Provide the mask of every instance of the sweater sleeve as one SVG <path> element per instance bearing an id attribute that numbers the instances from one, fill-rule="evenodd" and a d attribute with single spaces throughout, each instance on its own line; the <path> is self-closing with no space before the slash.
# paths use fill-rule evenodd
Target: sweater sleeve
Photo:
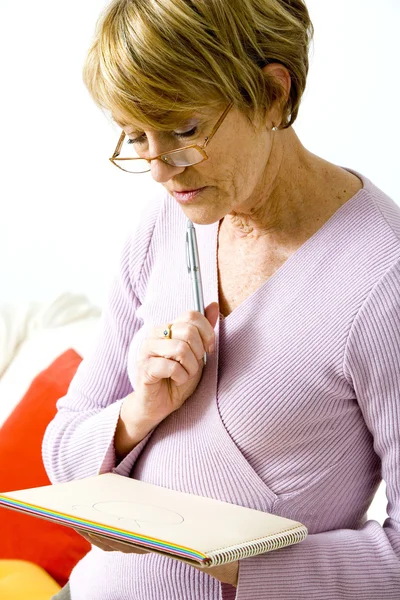
<path id="1" fill-rule="evenodd" d="M 314 597 L 330 600 L 399 600 L 400 596 L 400 260 L 388 270 L 371 291 L 355 319 L 348 338 L 344 362 L 344 374 L 353 387 L 367 426 L 373 436 L 375 451 L 381 459 L 383 478 L 386 482 L 388 502 L 388 516 L 382 528 L 376 521 L 368 521 L 357 530 L 343 529 L 313 534 L 297 545 L 240 561 L 236 600 L 271 600 L 284 599 L 309 600 Z M 222 585 L 222 599 L 227 600 L 232 597 L 232 587 Z"/>
<path id="2" fill-rule="evenodd" d="M 145 290 L 145 280 L 149 267 L 149 258 L 153 233 L 160 205 L 153 201 L 145 212 L 135 233 L 131 233 L 126 240 L 121 252 L 119 266 L 111 284 L 106 305 L 102 313 L 98 336 L 92 353 L 81 362 L 68 390 L 67 395 L 58 400 L 56 416 L 46 429 L 42 447 L 43 461 L 50 480 L 54 483 L 78 479 L 115 470 L 128 476 L 135 460 L 151 433 L 117 466 L 114 448 L 114 436 L 123 399 L 133 391 L 127 372 L 127 358 L 131 340 L 142 324 L 136 313 L 141 303 L 140 298 Z"/>

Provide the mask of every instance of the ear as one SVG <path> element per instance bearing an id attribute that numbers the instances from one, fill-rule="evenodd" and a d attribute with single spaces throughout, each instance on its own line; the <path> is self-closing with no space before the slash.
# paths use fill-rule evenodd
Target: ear
<path id="1" fill-rule="evenodd" d="M 279 126 L 282 120 L 282 109 L 285 105 L 289 97 L 291 86 L 291 77 L 287 68 L 283 65 L 279 63 L 271 63 L 262 68 L 263 72 L 276 80 L 284 91 L 284 97 L 272 107 L 268 114 L 268 118 L 273 125 Z"/>

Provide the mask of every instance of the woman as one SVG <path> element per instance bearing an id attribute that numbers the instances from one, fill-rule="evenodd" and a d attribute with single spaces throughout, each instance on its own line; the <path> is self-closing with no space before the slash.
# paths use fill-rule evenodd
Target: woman
<path id="1" fill-rule="evenodd" d="M 98 105 L 109 110 L 123 131 L 112 160 L 119 167 L 137 174 L 149 169 L 162 190 L 149 203 L 138 230 L 125 244 L 95 350 L 82 363 L 44 438 L 44 459 L 51 481 L 59 482 L 110 471 L 163 486 L 271 512 L 301 521 L 310 529 L 308 538 L 298 545 L 206 571 L 152 553 L 131 551 L 100 537 L 91 537 L 93 549 L 75 568 L 61 596 L 79 600 L 134 599 L 259 600 L 324 598 L 377 600 L 400 599 L 400 435 L 399 431 L 400 369 L 400 208 L 364 176 L 329 163 L 305 150 L 292 128 L 306 83 L 312 26 L 303 0 L 114 0 L 103 15 L 85 66 L 85 83 Z M 192 309 L 191 284 L 187 275 L 183 243 L 187 217 L 196 224 L 206 307 L 205 317 Z M 383 475 L 387 485 L 389 518 L 383 528 L 365 515 Z M 205 368 L 201 358 L 209 352 Z"/>

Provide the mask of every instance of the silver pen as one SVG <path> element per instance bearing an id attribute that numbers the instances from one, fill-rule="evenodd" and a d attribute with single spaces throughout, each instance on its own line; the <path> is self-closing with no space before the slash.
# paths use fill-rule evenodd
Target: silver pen
<path id="1" fill-rule="evenodd" d="M 187 264 L 188 272 L 192 281 L 195 309 L 203 315 L 205 315 L 203 293 L 199 258 L 196 233 L 195 228 L 192 222 L 189 219 L 187 223 L 186 240 L 186 246 Z M 207 357 L 205 352 L 203 360 L 206 366 Z"/>

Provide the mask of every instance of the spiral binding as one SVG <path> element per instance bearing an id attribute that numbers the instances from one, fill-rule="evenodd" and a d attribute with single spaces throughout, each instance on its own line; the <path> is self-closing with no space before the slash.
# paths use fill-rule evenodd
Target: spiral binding
<path id="1" fill-rule="evenodd" d="M 207 566 L 217 566 L 246 558 L 281 548 L 301 542 L 307 537 L 308 531 L 305 526 L 299 527 L 275 534 L 266 538 L 262 538 L 224 549 L 225 550 L 218 550 L 207 553 Z"/>

